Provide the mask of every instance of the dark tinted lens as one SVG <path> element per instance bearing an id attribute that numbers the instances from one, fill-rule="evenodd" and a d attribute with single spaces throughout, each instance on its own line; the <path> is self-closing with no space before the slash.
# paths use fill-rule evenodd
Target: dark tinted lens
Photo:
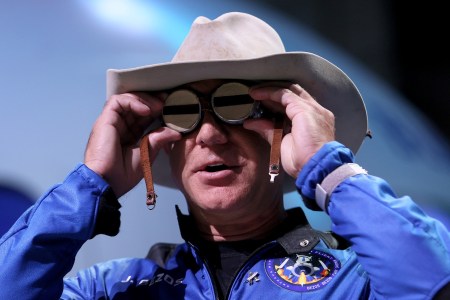
<path id="1" fill-rule="evenodd" d="M 198 123 L 200 119 L 200 113 L 201 111 L 200 104 L 196 95 L 188 90 L 179 90 L 170 94 L 166 100 L 164 105 L 162 114 L 163 120 L 166 126 L 180 132 L 186 132 L 192 130 Z"/>
<path id="2" fill-rule="evenodd" d="M 212 106 L 217 116 L 226 122 L 231 123 L 239 123 L 250 116 L 252 113 L 255 101 L 249 96 L 248 92 L 249 88 L 245 84 L 234 82 L 227 83 L 219 87 L 212 96 Z"/>

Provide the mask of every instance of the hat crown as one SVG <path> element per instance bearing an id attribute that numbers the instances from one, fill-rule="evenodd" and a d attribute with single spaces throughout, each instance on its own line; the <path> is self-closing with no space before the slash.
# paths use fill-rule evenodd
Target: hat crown
<path id="1" fill-rule="evenodd" d="M 276 54 L 285 53 L 285 49 L 282 40 L 275 30 L 269 25 L 260 19 L 248 14 L 236 12 L 231 12 L 223 15 L 213 20 L 203 17 L 199 17 L 194 21 L 188 34 L 177 52 L 171 62 L 201 61 L 212 60 L 249 59 Z"/>

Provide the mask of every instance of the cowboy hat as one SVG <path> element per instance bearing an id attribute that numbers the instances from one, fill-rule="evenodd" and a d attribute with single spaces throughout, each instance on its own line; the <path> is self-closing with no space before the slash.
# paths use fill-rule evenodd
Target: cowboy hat
<path id="1" fill-rule="evenodd" d="M 285 80 L 297 83 L 305 89 L 323 106 L 335 114 L 336 139 L 356 153 L 366 135 L 368 123 L 364 102 L 358 90 L 350 78 L 339 68 L 320 56 L 306 52 L 286 52 L 283 43 L 275 30 L 261 19 L 246 13 L 230 12 L 212 20 L 199 16 L 193 23 L 189 32 L 171 62 L 121 70 L 111 69 L 107 70 L 107 97 L 116 94 L 140 91 L 155 91 L 168 89 L 191 82 L 209 79 L 274 80 Z M 175 187 L 170 175 L 168 160 L 165 153 L 161 150 L 153 166 L 156 184 Z M 295 186 L 291 184 L 286 190 L 294 190 Z"/>

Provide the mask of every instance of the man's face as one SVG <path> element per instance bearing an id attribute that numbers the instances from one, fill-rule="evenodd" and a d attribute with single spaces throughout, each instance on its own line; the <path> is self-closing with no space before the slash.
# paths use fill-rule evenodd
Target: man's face
<path id="1" fill-rule="evenodd" d="M 242 125 L 229 125 L 217 120 L 210 111 L 205 111 L 202 123 L 197 129 L 183 137 L 180 141 L 174 143 L 169 153 L 173 177 L 188 201 L 191 212 L 196 213 L 216 213 L 231 212 L 236 213 L 250 210 L 264 209 L 263 199 L 272 199 L 281 192 L 279 179 L 276 183 L 269 183 L 268 167 L 269 163 L 270 144 L 254 131 L 244 129 Z M 216 80 L 208 80 L 191 84 L 190 88 L 202 94 L 209 94 L 223 82 Z"/>

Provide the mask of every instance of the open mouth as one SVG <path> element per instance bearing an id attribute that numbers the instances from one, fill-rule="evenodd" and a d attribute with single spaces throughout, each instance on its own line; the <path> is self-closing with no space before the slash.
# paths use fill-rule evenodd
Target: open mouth
<path id="1" fill-rule="evenodd" d="M 230 168 L 226 165 L 222 164 L 217 164 L 213 165 L 210 165 L 206 166 L 205 171 L 208 172 L 216 172 L 229 169 Z"/>

